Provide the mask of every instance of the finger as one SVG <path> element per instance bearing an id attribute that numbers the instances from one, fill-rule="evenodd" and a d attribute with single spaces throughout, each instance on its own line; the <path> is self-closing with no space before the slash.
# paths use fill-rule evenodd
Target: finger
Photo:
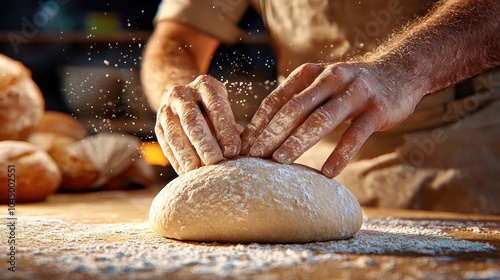
<path id="1" fill-rule="evenodd" d="M 197 153 L 197 152 L 191 144 L 181 125 L 179 118 L 170 108 L 166 108 L 163 112 L 159 112 L 157 117 L 161 125 L 159 125 L 162 129 L 166 145 L 170 148 L 175 159 L 179 166 L 178 168 L 181 172 L 180 174 L 197 168 L 201 166 L 201 161 Z M 165 147 L 164 153 L 166 149 L 168 151 Z"/>
<path id="2" fill-rule="evenodd" d="M 325 163 L 322 168 L 322 173 L 327 177 L 332 178 L 336 176 L 345 168 L 348 163 L 355 155 L 371 134 L 379 129 L 379 120 L 380 118 L 377 113 L 373 110 L 364 113 L 354 119 L 349 127 L 343 134 L 336 147 Z"/>
<path id="3" fill-rule="evenodd" d="M 287 103 L 283 107 L 275 116 L 268 125 L 258 137 L 250 150 L 250 155 L 258 157 L 269 157 L 275 150 L 279 148 L 298 126 L 300 126 L 315 109 L 333 96 L 345 91 L 351 82 L 351 77 L 348 77 L 342 69 L 334 69 L 327 67 L 310 86 Z M 319 127 L 326 125 L 320 123 L 315 125 L 313 122 L 317 120 L 313 119 L 308 123 Z M 323 113 L 319 109 L 318 114 Z M 341 106 L 345 108 L 350 106 Z M 330 109 L 335 111 L 335 108 Z"/>
<path id="4" fill-rule="evenodd" d="M 158 142 L 164 154 L 167 158 L 170 164 L 173 168 L 179 175 L 183 173 L 184 173 L 177 160 L 176 160 L 171 148 L 170 147 L 167 142 L 164 135 L 165 134 L 163 128 L 160 124 L 158 121 L 155 127 L 155 133 L 157 137 Z"/>
<path id="5" fill-rule="evenodd" d="M 210 128 L 205 119 L 200 109 L 198 104 L 194 98 L 194 94 L 188 90 L 178 91 L 177 98 L 173 99 L 172 104 L 173 110 L 178 116 L 182 129 L 189 139 L 187 143 L 191 143 L 194 147 L 202 162 L 206 165 L 214 164 L 224 159 L 220 147 L 212 134 Z"/>
<path id="6" fill-rule="evenodd" d="M 325 136 L 335 129 L 340 123 L 349 118 L 352 113 L 351 103 L 352 105 L 355 99 L 350 96 L 346 96 L 345 98 L 333 98 L 324 105 L 315 110 L 299 128 L 273 153 L 273 159 L 278 162 L 288 164 L 293 162 L 309 149 L 321 140 Z"/>
<path id="7" fill-rule="evenodd" d="M 224 157 L 227 158 L 231 158 L 235 156 L 239 153 L 241 145 L 239 126 L 237 125 L 227 96 L 227 92 L 224 86 L 220 82 L 209 76 L 202 76 L 196 84 L 196 88 L 200 96 L 203 105 L 205 106 L 205 110 L 213 127 L 216 138 Z"/>
<path id="8" fill-rule="evenodd" d="M 264 99 L 244 131 L 241 133 L 241 149 L 240 154 L 245 155 L 249 153 L 251 147 L 257 138 L 275 115 L 292 96 L 300 92 L 310 85 L 321 72 L 324 68 L 322 65 L 315 64 L 305 64 L 292 72 L 289 77 L 268 96 Z"/>

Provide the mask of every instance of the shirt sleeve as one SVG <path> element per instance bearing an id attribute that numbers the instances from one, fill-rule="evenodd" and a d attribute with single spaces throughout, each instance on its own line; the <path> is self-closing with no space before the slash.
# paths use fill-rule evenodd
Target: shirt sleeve
<path id="1" fill-rule="evenodd" d="M 224 43 L 232 44 L 239 38 L 242 31 L 238 26 L 238 22 L 241 20 L 249 5 L 248 0 L 163 0 L 160 4 L 154 20 L 154 23 L 165 20 L 170 20 L 185 24 L 198 29 L 203 32 L 220 40 Z"/>

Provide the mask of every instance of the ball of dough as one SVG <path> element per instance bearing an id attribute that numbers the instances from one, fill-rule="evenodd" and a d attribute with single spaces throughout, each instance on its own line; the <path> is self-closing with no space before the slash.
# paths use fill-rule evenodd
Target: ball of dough
<path id="1" fill-rule="evenodd" d="M 25 140 L 31 132 L 33 132 L 40 122 L 44 109 L 44 99 L 38 87 L 32 79 L 30 71 L 20 63 L 0 54 L 0 140 Z"/>
<path id="2" fill-rule="evenodd" d="M 39 125 L 36 130 L 38 132 L 48 132 L 52 133 L 61 134 L 72 138 L 76 140 L 80 140 L 88 136 L 88 133 L 84 126 L 75 118 L 67 114 L 61 112 L 51 111 L 46 111 L 42 117 L 41 121 Z"/>
<path id="3" fill-rule="evenodd" d="M 162 189 L 152 202 L 149 214 L 149 220 L 154 231 L 165 237 L 181 240 L 247 243 L 253 242 L 272 243 L 298 243 L 351 238 L 362 226 L 362 215 L 361 208 L 353 194 L 335 180 L 329 179 L 313 170 L 301 165 L 284 165 L 271 161 L 253 158 L 240 158 L 223 162 L 216 165 L 205 166 L 179 176 Z"/>
<path id="4" fill-rule="evenodd" d="M 56 164 L 45 151 L 39 149 L 30 143 L 19 141 L 0 141 L 0 168 L 3 172 L 0 172 L 0 203 L 6 203 L 11 197 L 7 187 L 15 184 L 15 202 L 33 202 L 45 200 L 48 195 L 56 191 L 61 181 L 61 174 Z"/>

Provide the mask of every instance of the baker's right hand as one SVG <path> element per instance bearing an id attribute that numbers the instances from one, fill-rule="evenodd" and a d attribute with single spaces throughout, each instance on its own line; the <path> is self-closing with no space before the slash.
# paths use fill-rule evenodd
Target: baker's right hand
<path id="1" fill-rule="evenodd" d="M 236 123 L 230 104 L 225 86 L 219 81 L 209 75 L 200 75 L 192 82 L 184 86 L 178 85 L 171 87 L 165 95 L 157 114 L 155 130 L 159 143 L 164 153 L 177 173 L 181 174 L 204 165 L 214 164 L 224 159 L 232 158 L 239 154 L 241 144 L 240 135 L 243 128 Z"/>

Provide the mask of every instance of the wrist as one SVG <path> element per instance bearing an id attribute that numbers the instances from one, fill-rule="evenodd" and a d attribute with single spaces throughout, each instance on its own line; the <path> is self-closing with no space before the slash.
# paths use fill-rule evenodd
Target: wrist
<path id="1" fill-rule="evenodd" d="M 360 73 L 360 75 L 374 79 L 374 83 L 369 83 L 378 85 L 381 91 L 388 90 L 394 94 L 401 95 L 410 100 L 416 106 L 424 96 L 432 92 L 431 90 L 431 83 L 427 75 L 424 75 L 425 71 L 421 71 L 415 67 L 411 67 L 411 63 L 402 59 L 394 59 L 388 56 L 372 60 L 363 60 L 358 62 L 360 71 L 365 73 Z"/>

